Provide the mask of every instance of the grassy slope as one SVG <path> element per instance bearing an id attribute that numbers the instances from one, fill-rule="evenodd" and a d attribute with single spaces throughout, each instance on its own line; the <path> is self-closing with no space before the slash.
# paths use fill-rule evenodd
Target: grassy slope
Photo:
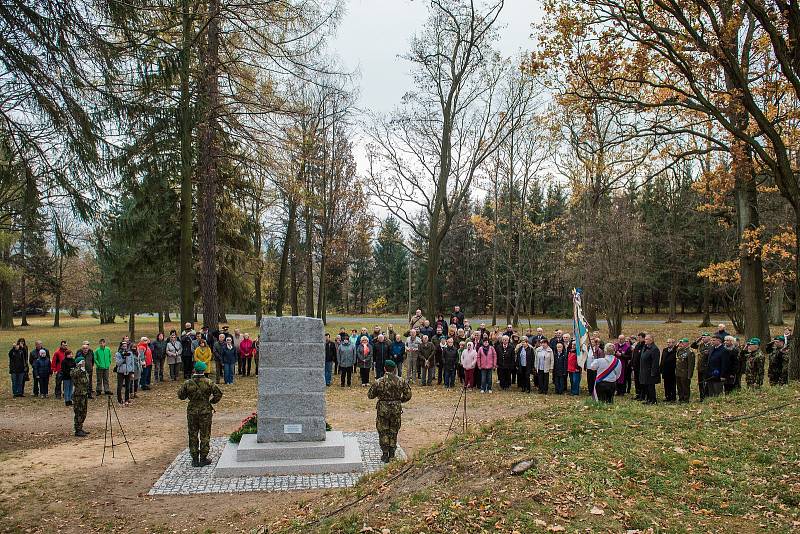
<path id="1" fill-rule="evenodd" d="M 653 529 L 658 532 L 754 531 L 787 532 L 800 529 L 800 387 L 792 386 L 740 393 L 701 404 L 644 406 L 629 400 L 607 407 L 587 401 L 579 410 L 566 411 L 556 404 L 517 419 L 504 420 L 448 441 L 442 448 L 425 451 L 416 457 L 407 472 L 392 480 L 407 467 L 400 463 L 363 481 L 354 489 L 320 500 L 326 504 L 318 508 L 302 506 L 270 525 L 269 532 L 387 532 L 395 533 L 454 532 L 620 531 Z M 536 466 L 521 476 L 510 476 L 509 469 L 517 460 L 535 458 Z M 747 420 L 725 421 L 726 417 L 750 414 L 785 403 L 790 405 Z M 360 502 L 327 519 L 323 516 L 358 497 Z"/>

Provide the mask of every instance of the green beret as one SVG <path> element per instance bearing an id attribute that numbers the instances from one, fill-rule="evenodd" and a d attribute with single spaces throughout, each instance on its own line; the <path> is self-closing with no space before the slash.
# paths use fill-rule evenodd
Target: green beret
<path id="1" fill-rule="evenodd" d="M 759 345 L 762 343 L 761 342 L 760 338 L 754 337 L 750 339 L 749 339 L 747 343 L 749 345 Z"/>
<path id="2" fill-rule="evenodd" d="M 197 372 L 203 373 L 207 370 L 207 366 L 204 362 L 200 361 L 196 361 L 194 365 L 194 370 Z"/>
<path id="3" fill-rule="evenodd" d="M 706 332 L 705 332 L 701 335 L 704 337 L 710 337 L 711 335 L 710 333 Z"/>
<path id="4" fill-rule="evenodd" d="M 689 339 L 687 338 L 682 338 L 678 341 L 682 343 L 688 343 L 689 341 Z"/>
<path id="5" fill-rule="evenodd" d="M 392 360 L 385 360 L 384 365 L 385 368 L 396 368 L 396 362 Z"/>
<path id="6" fill-rule="evenodd" d="M 84 361 L 84 357 L 82 356 L 78 356 L 75 361 L 76 364 L 80 364 L 79 363 Z"/>
<path id="7" fill-rule="evenodd" d="M 785 343 L 786 341 L 785 336 L 781 335 L 777 336 L 776 336 L 772 339 L 777 340 L 779 340 Z"/>

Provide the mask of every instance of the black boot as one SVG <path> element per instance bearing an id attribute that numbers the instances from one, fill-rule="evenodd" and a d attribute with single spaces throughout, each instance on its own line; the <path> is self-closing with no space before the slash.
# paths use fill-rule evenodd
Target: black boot
<path id="1" fill-rule="evenodd" d="M 191 463 L 192 467 L 202 467 L 198 458 L 193 456 L 192 459 Z"/>
<path id="2" fill-rule="evenodd" d="M 199 460 L 199 465 L 202 466 L 200 467 L 209 465 L 213 463 L 208 457 L 204 457 Z"/>
<path id="3" fill-rule="evenodd" d="M 388 452 L 388 457 L 390 461 L 395 458 L 395 453 L 396 449 L 395 448 L 391 448 Z"/>
<path id="4" fill-rule="evenodd" d="M 85 437 L 89 434 L 80 429 L 75 431 L 75 436 L 78 437 Z"/>
<path id="5" fill-rule="evenodd" d="M 383 463 L 388 463 L 389 461 L 389 452 L 385 450 L 384 450 L 382 455 L 382 459 L 381 459 Z"/>

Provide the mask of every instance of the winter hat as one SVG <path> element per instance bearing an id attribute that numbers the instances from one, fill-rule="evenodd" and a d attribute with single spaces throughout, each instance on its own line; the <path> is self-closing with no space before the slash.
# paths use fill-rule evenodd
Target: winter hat
<path id="1" fill-rule="evenodd" d="M 387 368 L 396 368 L 396 363 L 392 360 L 386 360 L 384 363 L 384 367 Z"/>

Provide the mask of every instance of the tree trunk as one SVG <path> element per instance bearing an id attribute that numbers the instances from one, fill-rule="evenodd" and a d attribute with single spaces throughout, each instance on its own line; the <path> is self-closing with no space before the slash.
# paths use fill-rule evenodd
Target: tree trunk
<path id="1" fill-rule="evenodd" d="M 194 303 L 193 241 L 192 214 L 192 178 L 191 157 L 192 124 L 189 82 L 190 74 L 190 53 L 192 38 L 192 20 L 189 10 L 189 0 L 182 0 L 182 47 L 180 55 L 180 118 L 179 129 L 181 157 L 180 192 L 180 222 L 179 267 L 180 317 L 181 325 L 193 321 Z"/>
<path id="2" fill-rule="evenodd" d="M 742 306 L 743 307 L 744 333 L 747 338 L 756 337 L 763 339 L 769 339 L 769 330 L 766 318 L 764 285 L 760 246 L 754 251 L 750 252 L 751 246 L 740 246 L 739 250 Z M 759 229 L 759 215 L 757 209 L 757 192 L 749 149 L 740 143 L 733 148 L 733 170 L 735 181 L 734 189 L 739 245 L 746 244 L 746 232 Z"/>
<path id="3" fill-rule="evenodd" d="M 313 265 L 314 261 L 313 256 L 313 221 L 310 206 L 305 206 L 305 237 L 306 245 L 305 290 L 305 312 L 307 317 L 314 317 L 314 276 Z"/>
<path id="4" fill-rule="evenodd" d="M 673 323 L 678 322 L 677 315 L 677 271 L 674 267 L 671 268 L 669 300 L 669 309 L 667 323 Z"/>
<path id="5" fill-rule="evenodd" d="M 790 349 L 789 376 L 790 381 L 800 380 L 800 344 L 794 338 L 789 345 Z M 795 273 L 800 273 L 800 205 L 795 208 L 795 222 L 794 226 L 796 239 L 795 246 Z M 793 335 L 796 336 L 800 333 L 800 307 L 796 306 L 793 330 Z M 794 284 L 795 299 L 800 298 L 800 276 L 795 276 L 795 286 Z"/>
<path id="6" fill-rule="evenodd" d="M 291 250 L 292 236 L 295 230 L 296 207 L 291 197 L 288 201 L 288 218 L 286 230 L 281 256 L 281 260 L 279 274 L 276 291 L 276 316 L 282 317 L 286 298 L 286 282 L 288 274 L 288 263 Z"/>
<path id="7" fill-rule="evenodd" d="M 130 339 L 132 343 L 135 343 L 135 312 L 131 311 L 129 314 L 128 327 L 128 334 Z"/>
<path id="8" fill-rule="evenodd" d="M 20 288 L 21 310 L 21 326 L 29 326 L 27 319 L 27 306 L 28 308 L 26 285 L 26 276 L 25 245 L 26 238 L 23 235 L 20 240 L 20 254 L 23 264 L 21 271 Z"/>
<path id="9" fill-rule="evenodd" d="M 298 282 L 298 265 L 297 267 L 298 260 L 296 248 L 296 239 L 294 239 L 291 247 L 290 268 L 290 298 L 291 316 L 299 316 Z"/>
<path id="10" fill-rule="evenodd" d="M 171 323 L 172 321 L 171 317 L 170 312 L 169 310 L 166 310 L 162 313 L 164 314 L 163 321 L 166 323 Z"/>
<path id="11" fill-rule="evenodd" d="M 61 294 L 63 281 L 63 255 L 59 253 L 57 264 L 57 279 L 56 281 L 57 285 L 55 289 L 55 305 L 54 320 L 53 327 L 60 327 Z"/>
<path id="12" fill-rule="evenodd" d="M 710 282 L 706 279 L 703 283 L 703 288 L 701 308 L 703 316 L 702 320 L 699 326 L 702 327 L 710 327 L 711 325 L 710 315 L 711 299 L 711 293 Z"/>
<path id="13" fill-rule="evenodd" d="M 164 331 L 164 319 L 163 312 L 159 311 L 157 316 L 158 318 L 158 333 L 163 333 Z"/>
<path id="14" fill-rule="evenodd" d="M 783 281 L 781 283 L 772 287 L 770 292 L 769 307 L 769 325 L 783 326 L 785 324 L 783 314 L 785 290 Z"/>
<path id="15" fill-rule="evenodd" d="M 218 168 L 220 153 L 217 115 L 219 111 L 219 51 L 220 11 L 219 0 L 209 0 L 208 5 L 209 20 L 206 32 L 206 43 L 203 60 L 203 75 L 201 81 L 202 120 L 198 123 L 198 167 L 201 214 L 199 228 L 199 244 L 201 259 L 203 310 L 204 322 L 212 332 L 218 325 L 218 302 L 216 256 L 216 227 L 217 209 L 216 202 L 218 187 Z"/>

